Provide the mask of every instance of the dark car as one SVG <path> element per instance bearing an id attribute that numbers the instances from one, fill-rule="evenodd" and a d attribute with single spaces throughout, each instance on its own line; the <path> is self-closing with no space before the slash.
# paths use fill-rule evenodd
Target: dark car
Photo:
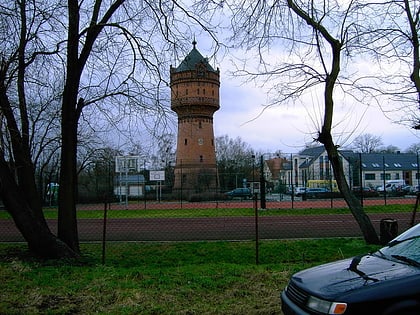
<path id="1" fill-rule="evenodd" d="M 283 313 L 287 315 L 332 314 L 357 315 L 361 314 L 380 315 L 409 315 L 420 314 L 420 223 L 393 240 L 385 247 L 375 253 L 363 255 L 311 268 L 294 274 L 286 288 L 281 295 Z"/>
<path id="2" fill-rule="evenodd" d="M 328 189 L 324 188 L 306 188 L 304 195 L 305 198 L 308 199 L 314 199 L 329 198 L 331 195 L 330 191 Z"/>
<path id="3" fill-rule="evenodd" d="M 305 187 L 295 187 L 294 190 L 295 190 L 294 195 L 298 197 L 303 195 L 305 192 L 307 188 Z"/>
<path id="4" fill-rule="evenodd" d="M 361 187 L 357 186 L 352 188 L 353 192 L 356 196 L 371 197 L 378 197 L 379 195 L 379 194 L 375 189 L 368 187 Z"/>
<path id="5" fill-rule="evenodd" d="M 243 199 L 251 198 L 252 196 L 252 194 L 251 189 L 247 188 L 237 188 L 233 190 L 225 193 L 225 194 L 229 199 L 233 199 L 234 197 L 245 198 Z"/>

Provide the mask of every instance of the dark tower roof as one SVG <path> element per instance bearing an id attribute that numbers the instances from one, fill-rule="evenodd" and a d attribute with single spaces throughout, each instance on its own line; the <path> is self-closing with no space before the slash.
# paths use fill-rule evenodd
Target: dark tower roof
<path id="1" fill-rule="evenodd" d="M 207 58 L 204 58 L 201 54 L 196 48 L 197 41 L 196 43 L 195 39 L 192 43 L 193 44 L 193 48 L 190 52 L 181 63 L 175 70 L 174 72 L 176 72 L 191 71 L 196 69 L 196 65 L 200 63 L 204 64 L 207 70 L 209 71 L 216 72 L 213 68 L 209 63 Z"/>

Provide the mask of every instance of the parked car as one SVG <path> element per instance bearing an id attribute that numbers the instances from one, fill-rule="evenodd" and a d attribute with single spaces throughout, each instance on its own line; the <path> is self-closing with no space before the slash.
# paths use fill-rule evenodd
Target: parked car
<path id="1" fill-rule="evenodd" d="M 385 192 L 384 191 L 392 193 L 400 192 L 402 187 L 406 185 L 404 180 L 387 180 L 385 184 L 385 188 L 382 184 L 382 186 L 378 186 L 376 190 L 381 193 Z"/>
<path id="2" fill-rule="evenodd" d="M 252 197 L 252 194 L 251 189 L 247 188 L 237 188 L 233 190 L 225 193 L 225 196 L 226 194 L 227 198 L 232 199 L 236 197 L 247 199 Z"/>
<path id="3" fill-rule="evenodd" d="M 414 191 L 414 187 L 409 185 L 404 185 L 402 186 L 401 187 L 401 191 L 405 193 L 403 194 L 412 194 Z"/>
<path id="4" fill-rule="evenodd" d="M 357 196 L 361 196 L 363 193 L 363 197 L 375 197 L 379 196 L 379 194 L 375 189 L 368 187 L 362 187 L 356 186 L 352 188 L 353 193 Z"/>
<path id="5" fill-rule="evenodd" d="M 411 315 L 420 314 L 420 224 L 418 224 L 391 241 L 384 247 L 376 252 L 322 265 L 298 272 L 292 276 L 286 288 L 281 295 L 283 314 L 288 315 L 334 314 L 355 315 L 363 314 L 378 315 Z"/>
<path id="6" fill-rule="evenodd" d="M 294 190 L 294 195 L 297 196 L 301 196 L 305 193 L 306 189 L 306 187 L 295 187 Z"/>
<path id="7" fill-rule="evenodd" d="M 329 190 L 325 188 L 306 188 L 305 195 L 305 196 L 307 199 L 326 198 L 331 196 L 331 194 Z"/>

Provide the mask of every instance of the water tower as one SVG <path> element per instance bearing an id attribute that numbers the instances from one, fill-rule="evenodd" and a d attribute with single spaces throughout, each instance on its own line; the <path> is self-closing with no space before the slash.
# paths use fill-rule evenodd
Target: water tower
<path id="1" fill-rule="evenodd" d="M 175 173 L 174 190 L 187 194 L 207 192 L 215 192 L 217 188 L 217 171 L 213 122 L 213 115 L 220 107 L 219 103 L 220 73 L 219 69 L 215 70 L 196 48 L 197 43 L 193 41 L 193 48 L 177 68 L 171 66 L 170 71 L 171 103 L 171 109 L 178 115 L 178 129 Z"/>

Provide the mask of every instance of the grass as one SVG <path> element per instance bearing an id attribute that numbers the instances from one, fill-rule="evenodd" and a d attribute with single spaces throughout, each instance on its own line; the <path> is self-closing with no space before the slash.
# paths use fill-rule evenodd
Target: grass
<path id="1" fill-rule="evenodd" d="M 113 210 L 107 211 L 107 218 L 190 218 L 232 216 L 255 216 L 253 209 L 247 208 L 237 208 L 185 209 L 169 209 L 165 209 Z M 303 209 L 273 209 L 258 212 L 260 216 L 285 215 L 309 215 L 314 214 L 318 215 L 331 214 L 350 214 L 349 208 L 305 208 Z M 414 204 L 390 204 L 392 205 L 364 206 L 366 213 L 385 213 L 412 212 Z M 104 215 L 104 209 L 93 209 L 91 210 L 78 210 L 78 219 L 102 219 Z M 57 219 L 57 208 L 45 208 L 44 213 L 46 219 Z M 5 211 L 0 211 L 0 219 L 9 219 L 12 217 Z"/>
<path id="2" fill-rule="evenodd" d="M 0 279 L 2 286 L 0 293 L 0 314 L 185 314 L 281 314 L 279 296 L 292 273 L 314 265 L 375 250 L 377 246 L 368 246 L 360 239 L 341 238 L 337 239 L 267 241 L 260 242 L 260 264 L 255 265 L 255 242 L 206 242 L 184 243 L 109 243 L 107 247 L 106 264 L 101 264 L 101 246 L 97 244 L 82 244 L 83 259 L 77 261 L 42 261 L 31 258 L 23 245 L 9 244 L 0 244 Z"/>

